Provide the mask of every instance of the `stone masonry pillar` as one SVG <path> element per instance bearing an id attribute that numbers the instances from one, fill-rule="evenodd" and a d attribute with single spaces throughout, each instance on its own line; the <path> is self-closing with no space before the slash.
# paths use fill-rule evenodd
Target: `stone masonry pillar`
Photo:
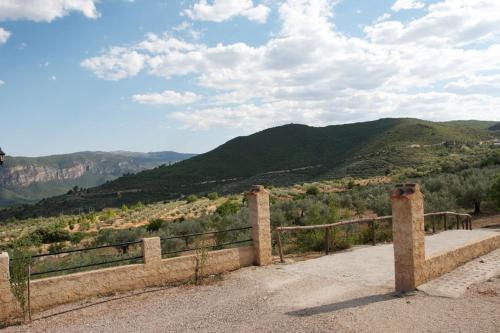
<path id="1" fill-rule="evenodd" d="M 142 241 L 142 248 L 144 264 L 147 266 L 160 264 L 161 260 L 161 241 L 159 237 L 153 237 L 149 238 L 144 238 Z"/>
<path id="2" fill-rule="evenodd" d="M 424 282 L 425 241 L 424 238 L 424 218 L 423 195 L 418 184 L 407 184 L 403 185 L 397 185 L 391 196 L 392 201 L 393 229 L 393 238 L 395 265 L 395 283 L 396 291 L 405 292 L 415 290 L 417 286 Z"/>
<path id="3" fill-rule="evenodd" d="M 260 266 L 264 266 L 272 264 L 271 236 L 270 223 L 269 193 L 262 185 L 254 185 L 251 190 L 247 195 L 249 210 L 250 223 L 252 227 L 252 233 L 253 245 L 255 250 L 256 260 L 256 264 Z"/>
<path id="4" fill-rule="evenodd" d="M 13 295 L 10 288 L 10 284 L 9 259 L 9 254 L 3 251 L 0 255 L 0 325 L 12 322 L 20 316 L 20 310 L 17 301 Z"/>

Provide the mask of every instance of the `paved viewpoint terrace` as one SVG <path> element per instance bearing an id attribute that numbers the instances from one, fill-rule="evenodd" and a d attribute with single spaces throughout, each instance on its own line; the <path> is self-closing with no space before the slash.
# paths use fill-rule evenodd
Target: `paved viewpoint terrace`
<path id="1" fill-rule="evenodd" d="M 28 325 L 6 328 L 0 332 L 244 332 L 410 332 L 416 331 L 449 332 L 499 332 L 500 322 L 500 301 L 497 292 L 500 292 L 500 249 L 472 261 L 454 271 L 424 285 L 419 288 L 433 295 L 449 296 L 454 298 L 436 297 L 420 292 L 402 297 L 394 293 L 394 264 L 392 244 L 358 247 L 352 250 L 299 262 L 261 267 L 248 267 L 229 274 L 223 282 L 199 287 L 177 287 L 119 296 L 60 307 L 38 315 L 34 322 Z M 471 231 L 463 230 L 452 230 L 425 237 L 426 251 L 427 256 L 443 250 L 448 250 L 499 232 L 500 229 L 476 229 Z M 492 289 L 480 290 L 474 295 L 466 287 L 475 282 L 483 282 L 480 286 L 492 283 Z"/>

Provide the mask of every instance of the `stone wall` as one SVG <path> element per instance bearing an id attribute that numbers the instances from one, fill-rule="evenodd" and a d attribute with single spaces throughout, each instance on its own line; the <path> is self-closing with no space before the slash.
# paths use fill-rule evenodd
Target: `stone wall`
<path id="1" fill-rule="evenodd" d="M 191 255 L 157 260 L 160 255 L 159 238 L 145 239 L 144 246 L 145 251 L 144 264 L 138 264 L 122 266 L 41 279 L 31 281 L 31 307 L 33 312 L 38 312 L 62 304 L 82 300 L 90 297 L 101 296 L 148 287 L 164 285 L 170 283 L 189 280 L 193 277 L 196 265 L 196 255 Z M 242 247 L 208 252 L 205 270 L 205 274 L 216 274 L 235 270 L 244 267 L 253 265 L 255 261 L 255 254 L 253 246 Z M 9 285 L 4 272 L 4 276 L 0 280 L 0 287 L 1 293 L 0 302 L 0 323 L 4 323 L 14 320 L 13 316 L 17 313 L 16 303 L 12 296 Z M 1 265 L 8 268 L 8 260 L 6 265 Z"/>
<path id="2" fill-rule="evenodd" d="M 488 253 L 499 248 L 500 248 L 500 234 L 486 237 L 484 239 L 478 240 L 451 250 L 443 251 L 426 258 L 423 270 L 424 282 L 429 281 L 455 269 L 473 259 Z"/>

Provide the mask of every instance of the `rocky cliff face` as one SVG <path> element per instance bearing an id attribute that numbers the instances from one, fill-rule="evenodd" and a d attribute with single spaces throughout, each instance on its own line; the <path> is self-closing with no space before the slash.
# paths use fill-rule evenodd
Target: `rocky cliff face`
<path id="1" fill-rule="evenodd" d="M 92 152 L 79 153 L 35 158 L 13 157 L 7 157 L 6 162 L 0 169 L 0 206 L 21 202 L 32 202 L 44 197 L 61 194 L 74 186 L 87 187 L 100 185 L 105 181 L 119 177 L 127 173 L 134 173 L 161 165 L 179 161 L 192 156 L 192 154 L 182 154 L 173 152 L 145 153 L 118 152 L 114 153 Z"/>
<path id="2" fill-rule="evenodd" d="M 20 165 L 7 168 L 0 174 L 0 186 L 13 187 L 25 187 L 34 183 L 43 182 L 67 180 L 80 178 L 87 172 L 94 171 L 95 167 L 92 163 L 80 163 L 66 168 L 56 168 L 40 165 Z"/>

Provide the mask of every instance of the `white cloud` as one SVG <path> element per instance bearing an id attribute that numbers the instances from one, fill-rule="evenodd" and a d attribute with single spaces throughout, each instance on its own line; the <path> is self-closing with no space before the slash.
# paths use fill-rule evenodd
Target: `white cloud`
<path id="1" fill-rule="evenodd" d="M 190 104 L 195 102 L 201 99 L 202 97 L 192 92 L 179 92 L 166 90 L 161 93 L 137 94 L 132 97 L 137 102 L 141 104 L 160 105 L 181 105 Z"/>
<path id="2" fill-rule="evenodd" d="M 5 83 L 3 80 L 0 80 L 0 86 L 3 86 Z"/>
<path id="3" fill-rule="evenodd" d="M 423 2 L 416 0 L 397 0 L 394 4 L 391 9 L 394 11 L 406 10 L 411 9 L 420 9 L 426 6 Z"/>
<path id="4" fill-rule="evenodd" d="M 110 80 L 119 80 L 130 76 L 134 76 L 139 73 L 139 71 L 143 69 L 144 63 L 148 56 L 126 48 L 120 47 L 112 47 L 107 54 L 97 57 L 90 58 L 83 61 L 81 65 L 86 68 L 93 71 L 99 78 Z"/>
<path id="5" fill-rule="evenodd" d="M 1 45 L 7 42 L 7 41 L 11 35 L 12 34 L 8 31 L 0 27 L 0 45 Z"/>
<path id="6" fill-rule="evenodd" d="M 261 4 L 254 6 L 253 0 L 213 0 L 212 4 L 205 0 L 199 0 L 199 2 L 194 4 L 191 8 L 184 11 L 187 16 L 194 20 L 209 21 L 220 22 L 231 19 L 236 16 L 243 16 L 252 21 L 260 23 L 265 23 L 269 14 L 270 10 L 267 6 Z"/>
<path id="7" fill-rule="evenodd" d="M 99 0 L 2 0 L 0 3 L 0 21 L 5 20 L 14 20 L 25 19 L 40 22 L 42 21 L 49 22 L 53 20 L 67 15 L 73 11 L 81 12 L 86 17 L 94 19 L 100 16 L 97 10 L 95 4 Z"/>
<path id="8" fill-rule="evenodd" d="M 494 21 L 473 33 L 466 30 L 488 20 L 494 1 L 482 0 L 483 7 L 464 1 L 457 7 L 446 0 L 431 6 L 423 17 L 404 22 L 394 20 L 376 23 L 366 28 L 366 36 L 362 38 L 349 37 L 339 32 L 333 23 L 335 1 L 321 0 L 286 0 L 279 7 L 281 29 L 260 46 L 251 46 L 243 43 L 209 46 L 199 42 L 191 43 L 167 33 L 163 35 L 148 34 L 143 41 L 126 47 L 113 47 L 98 56 L 83 61 L 82 65 L 91 70 L 99 77 L 116 80 L 135 75 L 140 71 L 167 79 L 178 76 L 188 76 L 197 85 L 210 92 L 200 103 L 169 115 L 189 129 L 204 129 L 215 127 L 239 127 L 248 131 L 290 122 L 299 122 L 315 125 L 368 120 L 381 117 L 411 116 L 437 120 L 468 118 L 487 119 L 500 108 L 500 96 L 494 91 L 500 70 L 500 44 L 491 43 L 478 46 L 473 43 L 465 44 L 471 34 L 483 38 L 497 34 L 497 27 Z M 132 53 L 139 60 L 134 67 L 128 57 Z M 149 94 L 150 100 L 162 100 L 161 94 Z M 436 44 L 436 40 L 445 42 Z"/>
<path id="9" fill-rule="evenodd" d="M 398 21 L 385 21 L 366 28 L 365 32 L 372 41 L 378 43 L 423 43 L 437 47 L 445 45 L 462 45 L 492 40 L 500 36 L 500 1 L 494 0 L 471 1 L 467 0 L 446 0 L 429 6 L 427 14 L 420 18 L 405 23 Z"/>
<path id="10" fill-rule="evenodd" d="M 182 22 L 182 23 L 174 27 L 173 28 L 174 31 L 183 32 L 187 34 L 187 35 L 195 40 L 199 40 L 202 34 L 202 33 L 194 28 L 192 23 L 185 21 Z"/>

